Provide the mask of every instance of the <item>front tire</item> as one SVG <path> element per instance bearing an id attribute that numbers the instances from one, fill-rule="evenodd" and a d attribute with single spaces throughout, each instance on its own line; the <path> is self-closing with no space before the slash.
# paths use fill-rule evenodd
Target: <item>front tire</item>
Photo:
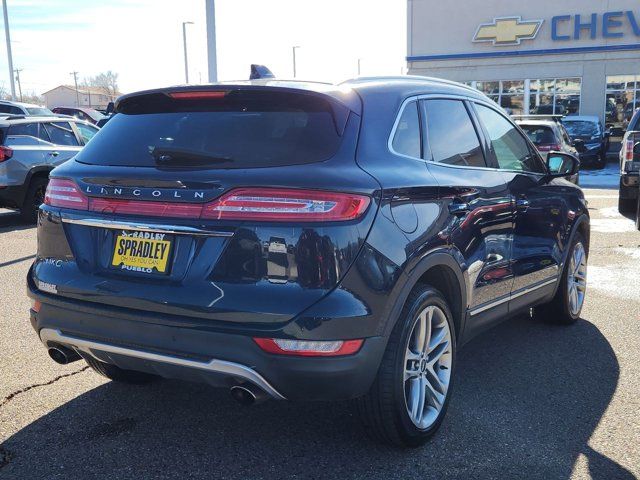
<path id="1" fill-rule="evenodd" d="M 419 285 L 412 291 L 392 332 L 375 381 L 367 395 L 356 401 L 357 410 L 368 434 L 375 439 L 391 444 L 407 447 L 415 447 L 424 444 L 440 427 L 448 406 L 451 392 L 451 382 L 455 371 L 456 340 L 452 314 L 446 300 L 440 292 L 428 285 Z"/>
<path id="2" fill-rule="evenodd" d="M 586 294 L 587 262 L 588 258 L 585 239 L 578 231 L 574 237 L 557 291 L 551 303 L 535 307 L 534 312 L 536 317 L 546 322 L 567 325 L 572 324 L 577 321 L 580 316 Z"/>

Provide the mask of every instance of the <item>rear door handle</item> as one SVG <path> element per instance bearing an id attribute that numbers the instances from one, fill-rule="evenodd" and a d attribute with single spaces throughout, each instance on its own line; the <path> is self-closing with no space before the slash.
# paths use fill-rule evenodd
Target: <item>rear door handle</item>
<path id="1" fill-rule="evenodd" d="M 54 151 L 47 153 L 52 156 L 54 156 L 54 157 L 59 155 L 59 152 L 57 151 Z"/>
<path id="2" fill-rule="evenodd" d="M 450 204 L 448 208 L 450 213 L 454 215 L 462 215 L 466 214 L 469 210 L 469 203 L 454 202 Z"/>
<path id="3" fill-rule="evenodd" d="M 527 210 L 530 205 L 530 201 L 525 198 L 521 198 L 521 199 L 516 200 L 516 209 L 519 210 L 523 210 L 523 211 Z"/>

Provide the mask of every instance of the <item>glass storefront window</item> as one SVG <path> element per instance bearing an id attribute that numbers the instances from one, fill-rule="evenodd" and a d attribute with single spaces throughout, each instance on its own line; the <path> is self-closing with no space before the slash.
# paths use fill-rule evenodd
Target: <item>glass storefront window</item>
<path id="1" fill-rule="evenodd" d="M 605 123 L 612 131 L 614 138 L 620 137 L 622 133 L 626 128 L 634 113 L 636 108 L 640 108 L 640 75 L 617 75 L 615 76 L 607 76 L 606 81 L 607 87 L 605 105 Z"/>

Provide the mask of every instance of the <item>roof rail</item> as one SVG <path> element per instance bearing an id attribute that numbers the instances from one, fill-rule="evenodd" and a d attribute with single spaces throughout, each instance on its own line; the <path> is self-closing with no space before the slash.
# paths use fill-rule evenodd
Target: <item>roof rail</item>
<path id="1" fill-rule="evenodd" d="M 566 117 L 566 115 L 555 114 L 530 114 L 528 115 L 521 114 L 517 115 L 510 115 L 515 120 L 552 120 L 558 123 L 560 123 L 562 119 Z"/>

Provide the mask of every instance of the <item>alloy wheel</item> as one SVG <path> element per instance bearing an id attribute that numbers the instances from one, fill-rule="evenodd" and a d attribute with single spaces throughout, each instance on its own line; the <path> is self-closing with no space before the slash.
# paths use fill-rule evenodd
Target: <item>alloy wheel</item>
<path id="1" fill-rule="evenodd" d="M 587 262 L 586 253 L 583 244 L 579 242 L 575 245 L 570 261 L 567 278 L 568 286 L 568 296 L 570 313 L 574 316 L 578 315 L 581 310 L 584 301 L 586 288 Z"/>
<path id="2" fill-rule="evenodd" d="M 444 405 L 447 395 L 451 376 L 452 356 L 452 338 L 450 328 L 444 311 L 438 307 L 433 305 L 427 307 L 418 315 L 411 332 L 405 354 L 404 363 L 404 390 L 405 404 L 410 418 L 416 427 L 423 429 L 429 428 L 437 419 Z"/>

